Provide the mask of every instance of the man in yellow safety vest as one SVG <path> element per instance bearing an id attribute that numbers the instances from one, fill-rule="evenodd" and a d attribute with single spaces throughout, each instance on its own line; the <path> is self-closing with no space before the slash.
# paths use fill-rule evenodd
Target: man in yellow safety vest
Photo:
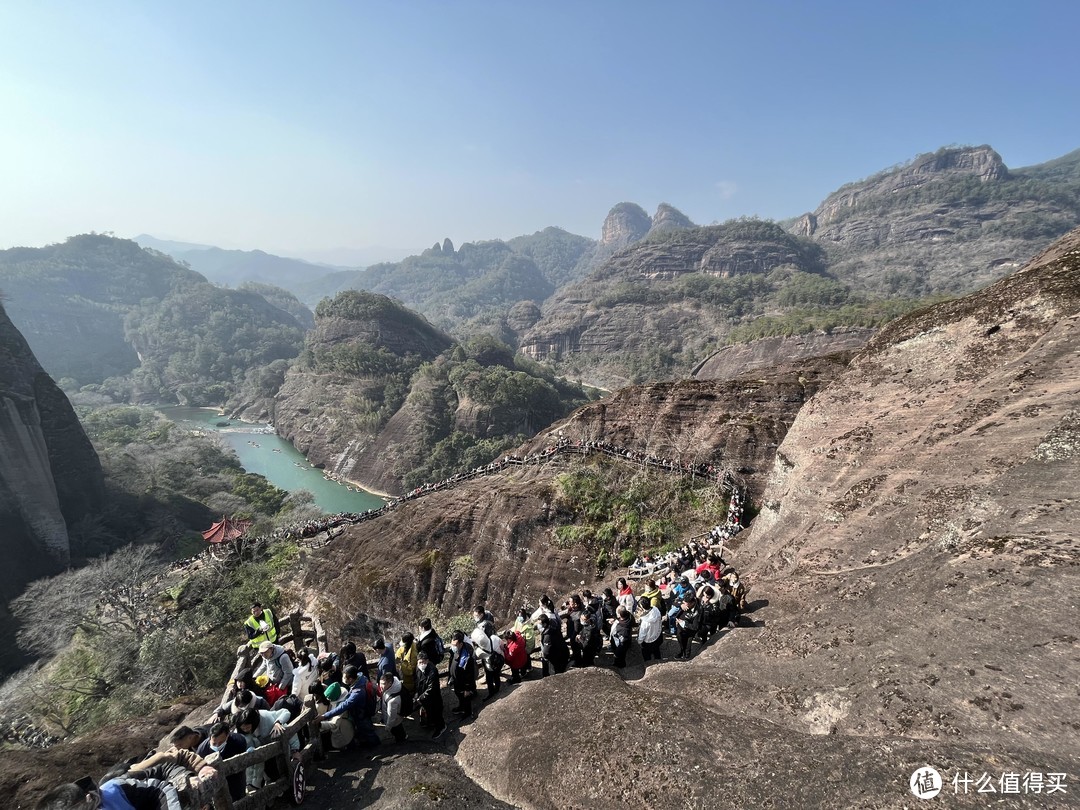
<path id="1" fill-rule="evenodd" d="M 275 618 L 269 609 L 265 609 L 258 603 L 253 603 L 251 610 L 251 614 L 244 622 L 245 628 L 249 641 L 249 646 L 257 649 L 263 641 L 277 642 L 278 632 Z"/>

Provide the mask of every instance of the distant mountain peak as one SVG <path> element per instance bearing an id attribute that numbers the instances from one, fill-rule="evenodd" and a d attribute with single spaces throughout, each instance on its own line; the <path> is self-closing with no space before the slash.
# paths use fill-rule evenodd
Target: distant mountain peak
<path id="1" fill-rule="evenodd" d="M 648 233 L 652 234 L 695 227 L 694 223 L 683 213 L 668 203 L 660 203 L 652 219 L 651 226 Z"/>
<path id="2" fill-rule="evenodd" d="M 652 226 L 652 219 L 639 205 L 629 202 L 621 202 L 612 208 L 604 221 L 600 243 L 604 246 L 611 246 L 618 250 L 644 237 L 649 231 Z"/>

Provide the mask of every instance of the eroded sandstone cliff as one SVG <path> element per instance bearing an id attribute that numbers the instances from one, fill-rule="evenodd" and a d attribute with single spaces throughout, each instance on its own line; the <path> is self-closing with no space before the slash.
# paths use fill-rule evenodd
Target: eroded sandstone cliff
<path id="1" fill-rule="evenodd" d="M 803 407 L 776 453 L 762 511 L 732 559 L 752 582 L 750 622 L 723 634 L 692 660 L 652 665 L 640 681 L 624 682 L 612 673 L 586 671 L 529 685 L 482 715 L 457 752 L 467 772 L 496 796 L 522 807 L 559 807 L 585 789 L 596 804 L 655 805 L 671 794 L 653 775 L 666 768 L 679 774 L 678 794 L 694 807 L 720 795 L 731 805 L 911 807 L 910 774 L 929 763 L 945 777 L 945 800 L 964 807 L 982 797 L 954 793 L 952 779 L 988 773 L 997 787 L 1004 773 L 1063 773 L 1071 789 L 1078 754 L 1080 660 L 1073 620 L 1080 594 L 1076 501 L 1080 448 L 1080 231 L 1075 231 L 1020 272 L 979 293 L 902 319 L 881 331 L 841 374 Z M 525 764 L 549 738 L 570 727 L 599 729 L 643 743 L 633 748 L 594 746 L 588 758 L 561 760 L 557 784 Z M 1039 797 L 1017 793 L 996 796 L 1002 806 L 1031 806 Z M 641 732 L 658 726 L 667 730 L 662 745 Z"/>
<path id="2" fill-rule="evenodd" d="M 4 566 L 0 567 L 0 596 L 5 603 L 30 579 L 56 572 L 68 563 L 71 556 L 68 529 L 82 518 L 101 508 L 104 496 L 104 483 L 99 460 L 66 397 L 40 366 L 26 342 L 0 306 L 0 520 Z"/>

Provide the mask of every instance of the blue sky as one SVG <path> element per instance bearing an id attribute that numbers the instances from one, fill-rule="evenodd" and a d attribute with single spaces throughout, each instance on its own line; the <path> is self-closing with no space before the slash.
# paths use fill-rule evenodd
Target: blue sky
<path id="1" fill-rule="evenodd" d="M 1012 168 L 1042 162 L 1080 148 L 1080 2 L 827 2 L 245 2 L 39 2 L 0 4 L 0 246 L 43 244 L 92 229 L 313 256 L 338 247 L 423 248 L 448 235 L 454 242 L 509 237 L 555 225 L 596 238 L 609 207 L 626 199 L 650 210 L 666 200 L 701 224 L 747 214 L 781 219 L 808 211 L 837 186 L 950 143 L 990 143 Z"/>

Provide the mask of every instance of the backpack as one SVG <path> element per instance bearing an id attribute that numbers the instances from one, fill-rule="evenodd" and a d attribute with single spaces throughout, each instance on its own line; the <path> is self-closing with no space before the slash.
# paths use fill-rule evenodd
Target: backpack
<path id="1" fill-rule="evenodd" d="M 374 685 L 370 679 L 365 679 L 365 694 L 364 717 L 369 719 L 375 716 L 380 700 Z"/>
<path id="2" fill-rule="evenodd" d="M 441 663 L 445 655 L 445 645 L 443 639 L 437 634 L 435 634 L 434 639 L 435 658 L 431 662 L 437 666 Z"/>
<path id="3" fill-rule="evenodd" d="M 501 670 L 505 663 L 505 656 L 501 653 L 493 650 L 486 656 L 485 667 L 492 672 L 497 672 Z M 493 647 L 491 640 L 491 634 L 488 634 L 489 645 Z"/>

